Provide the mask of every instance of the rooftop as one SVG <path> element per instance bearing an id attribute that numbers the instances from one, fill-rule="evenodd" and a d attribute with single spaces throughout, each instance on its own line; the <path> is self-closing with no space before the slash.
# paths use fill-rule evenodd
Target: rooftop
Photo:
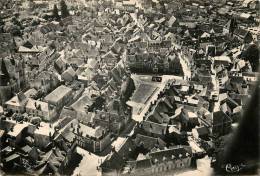
<path id="1" fill-rule="evenodd" d="M 23 130 L 27 127 L 28 127 L 28 123 L 18 123 L 12 128 L 14 129 L 10 131 L 9 130 L 8 135 L 15 137 L 17 137 L 22 131 Z"/>
<path id="2" fill-rule="evenodd" d="M 38 135 L 49 136 L 51 133 L 51 135 L 54 134 L 54 130 L 52 127 L 51 128 L 49 123 L 41 122 L 39 128 L 35 130 L 34 134 Z"/>
<path id="3" fill-rule="evenodd" d="M 49 102 L 53 102 L 55 103 L 60 101 L 67 95 L 71 92 L 72 92 L 72 89 L 63 85 L 60 86 L 53 91 L 44 98 L 45 100 L 45 101 Z"/>

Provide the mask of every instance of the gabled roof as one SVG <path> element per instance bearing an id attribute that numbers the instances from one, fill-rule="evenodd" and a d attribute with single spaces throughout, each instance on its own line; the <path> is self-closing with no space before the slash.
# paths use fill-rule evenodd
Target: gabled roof
<path id="1" fill-rule="evenodd" d="M 190 157 L 192 157 L 192 152 L 191 147 L 187 146 L 178 146 L 169 149 L 153 152 L 149 153 L 149 155 L 154 163 L 155 159 L 156 160 L 159 162 L 164 162 L 164 160 L 169 160 L 180 159 Z"/>
<path id="2" fill-rule="evenodd" d="M 72 67 L 69 67 L 68 69 L 63 72 L 61 76 L 62 76 L 62 78 L 66 81 L 70 80 L 71 78 L 75 78 L 76 74 L 76 73 Z"/>
<path id="3" fill-rule="evenodd" d="M 246 30 L 241 28 L 237 28 L 236 30 L 235 28 L 234 35 L 235 35 L 243 39 L 247 36 L 248 32 L 249 34 L 250 32 Z"/>
<path id="4" fill-rule="evenodd" d="M 23 92 L 19 92 L 18 94 L 5 103 L 6 105 L 19 106 L 24 106 L 25 104 L 28 100 L 28 99 L 24 94 Z"/>
<path id="5" fill-rule="evenodd" d="M 20 134 L 21 134 L 22 131 L 27 127 L 28 127 L 28 123 L 18 123 L 13 127 L 12 131 L 9 131 L 8 134 L 9 136 L 16 137 Z"/>
<path id="6" fill-rule="evenodd" d="M 145 131 L 150 132 L 154 134 L 165 135 L 167 131 L 167 126 L 166 124 L 162 124 L 156 123 L 149 121 L 143 121 L 142 123 L 142 127 Z"/>
<path id="7" fill-rule="evenodd" d="M 104 161 L 100 166 L 102 169 L 102 170 L 106 170 L 106 168 L 109 172 L 110 171 L 114 169 L 121 169 L 122 165 L 123 167 L 124 162 L 123 158 L 116 152 L 112 152 L 114 153 L 109 154 Z"/>
<path id="8" fill-rule="evenodd" d="M 136 146 L 142 146 L 146 149 L 150 150 L 154 148 L 164 149 L 162 148 L 166 147 L 166 143 L 162 140 L 160 138 L 156 138 L 152 137 L 139 134 L 137 134 L 135 139 L 133 139 Z"/>
<path id="9" fill-rule="evenodd" d="M 44 101 L 56 102 L 60 101 L 62 98 L 72 91 L 72 89 L 63 85 L 60 86 L 53 91 L 44 98 L 46 100 Z"/>
<path id="10" fill-rule="evenodd" d="M 199 135 L 208 135 L 209 133 L 209 131 L 207 127 L 203 126 L 199 127 L 194 128 L 197 130 L 197 131 Z"/>
<path id="11" fill-rule="evenodd" d="M 144 159 L 142 160 L 137 160 L 135 164 L 135 169 L 142 169 L 151 168 L 152 167 L 152 163 L 150 159 Z"/>
<path id="12" fill-rule="evenodd" d="M 232 121 L 230 117 L 225 113 L 221 110 L 220 111 L 214 112 L 213 113 L 213 125 L 219 125 L 224 122 L 230 122 Z"/>

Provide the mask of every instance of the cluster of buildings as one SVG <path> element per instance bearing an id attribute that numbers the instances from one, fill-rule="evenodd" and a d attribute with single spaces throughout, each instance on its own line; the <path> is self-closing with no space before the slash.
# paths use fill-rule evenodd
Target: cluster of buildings
<path id="1" fill-rule="evenodd" d="M 1 86 L 0 90 L 1 108 L 1 166 L 6 173 L 17 167 L 22 173 L 31 173 L 36 172 L 40 174 L 57 173 L 64 174 L 66 168 L 77 154 L 76 150 L 77 146 L 94 153 L 103 152 L 126 126 L 131 120 L 131 108 L 126 104 L 135 88 L 133 81 L 121 60 L 126 44 L 118 34 L 120 28 L 130 22 L 117 21 L 120 15 L 108 12 L 98 16 L 98 10 L 90 7 L 85 11 L 78 9 L 77 16 L 70 10 L 72 15 L 59 21 L 48 20 L 30 10 L 31 6 L 47 14 L 51 14 L 52 7 L 46 6 L 50 1 L 36 2 L 29 1 L 23 2 L 18 1 L 16 6 L 9 9 L 14 11 L 19 9 L 20 15 L 17 19 L 23 27 L 20 35 L 15 35 L 7 32 L 1 33 L 1 65 Z M 3 20 L 6 26 L 12 23 L 12 17 L 6 16 Z M 82 4 L 78 7 L 71 2 L 67 8 L 86 8 Z M 33 18 L 26 15 L 29 11 Z M 39 24 L 31 25 L 36 20 Z"/>
<path id="2" fill-rule="evenodd" d="M 1 115 L 1 166 L 4 172 L 15 174 L 21 173 L 26 174 L 37 174 L 42 175 L 60 173 L 62 174 L 69 173 L 69 170 L 66 170 L 70 164 L 74 164 L 70 161 L 78 162 L 79 158 L 76 152 L 76 145 L 75 140 L 72 144 L 59 139 L 58 137 L 54 137 L 59 133 L 55 125 L 54 127 L 47 123 L 41 122 L 39 118 L 34 118 L 29 121 L 28 122 L 28 118 L 14 114 L 10 117 Z"/>
<path id="3" fill-rule="evenodd" d="M 80 162 L 77 147 L 106 158 L 95 167 L 104 175 L 147 175 L 170 174 L 192 169 L 196 169 L 196 160 L 207 155 L 216 148 L 215 140 L 229 134 L 235 129 L 259 75 L 256 68 L 259 62 L 252 53 L 259 53 L 258 43 L 259 35 L 259 2 L 255 0 L 236 0 L 204 2 L 199 0 L 173 1 L 151 1 L 145 0 L 127 1 L 123 0 L 105 1 L 65 1 L 70 15 L 57 21 L 52 16 L 53 5 L 59 4 L 59 1 L 33 1 L 22 0 L 14 2 L 7 1 L 0 4 L 3 8 L 0 19 L 0 146 L 1 170 L 7 173 L 13 170 L 23 174 L 72 174 L 73 169 L 70 165 Z M 139 120 L 134 121 L 134 104 L 140 107 Z"/>
<path id="4" fill-rule="evenodd" d="M 133 135 L 129 136 L 120 146 L 115 146 L 114 150 L 100 166 L 104 175 L 108 175 L 118 173 L 122 175 L 151 175 L 173 173 L 185 168 L 192 168 L 192 161 L 198 157 L 211 153 L 211 149 L 216 150 L 216 139 L 229 135 L 236 127 L 238 123 L 259 75 L 253 67 L 254 63 L 243 54 L 253 45 L 257 45 L 258 31 L 252 32 L 251 28 L 257 28 L 259 18 L 256 14 L 260 4 L 256 1 L 240 2 L 222 2 L 218 1 L 208 4 L 201 1 L 188 1 L 178 4 L 181 9 L 174 12 L 165 13 L 156 11 L 151 16 L 151 12 L 137 13 L 133 18 L 139 28 L 129 41 L 125 62 L 131 72 L 137 74 L 159 75 L 154 82 L 162 75 L 169 74 L 168 69 L 174 74 L 175 70 L 180 70 L 179 74 L 183 79 L 172 79 L 165 83 L 165 87 L 159 94 L 156 100 L 151 102 L 148 110 L 143 117 L 142 121 L 135 126 Z M 246 11 L 250 19 L 245 20 L 235 15 L 240 12 L 242 17 Z M 227 8 L 235 13 L 220 14 L 221 8 Z M 171 58 L 175 58 L 179 61 L 169 68 Z M 178 153 L 183 159 L 171 155 L 169 151 Z M 258 5 L 240 6 L 245 3 Z M 185 147 L 186 157 L 182 152 Z M 211 155 L 213 163 L 215 154 Z M 136 96 L 133 101 L 139 102 Z M 154 150 L 158 154 L 153 156 Z M 175 165 L 171 165 L 172 161 Z"/>

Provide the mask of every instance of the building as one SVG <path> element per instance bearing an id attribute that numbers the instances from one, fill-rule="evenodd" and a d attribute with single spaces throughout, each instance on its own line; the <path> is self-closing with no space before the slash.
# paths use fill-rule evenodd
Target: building
<path id="1" fill-rule="evenodd" d="M 54 119 L 57 115 L 57 113 L 56 108 L 48 103 L 42 101 L 36 100 L 29 98 L 27 103 L 25 107 L 25 112 L 28 114 L 35 116 L 40 116 L 43 120 L 48 121 L 50 121 Z"/>
<path id="2" fill-rule="evenodd" d="M 29 81 L 29 84 L 31 88 L 35 88 L 36 90 L 40 91 L 44 94 L 46 94 L 57 87 L 59 84 L 59 80 L 57 76 L 53 72 L 47 71 L 42 71 L 44 72 L 36 73 L 38 72 L 33 72 L 29 73 L 28 77 Z"/>
<path id="3" fill-rule="evenodd" d="M 139 52 L 132 54 L 131 53 L 127 53 L 126 58 L 126 64 L 129 69 L 133 72 L 138 73 L 156 73 L 156 74 L 160 73 L 182 75 L 183 73 L 182 67 L 180 63 L 180 59 L 174 54 L 168 54 L 164 52 L 160 53 L 162 54 L 158 54 L 151 52 L 142 52 L 138 53 Z"/>
<path id="4" fill-rule="evenodd" d="M 8 56 L 13 50 L 14 52 L 15 47 L 15 44 L 11 34 L 9 33 L 1 33 L 0 36 L 0 55 L 3 57 Z"/>
<path id="5" fill-rule="evenodd" d="M 19 93 L 8 101 L 6 102 L 5 103 L 6 108 L 14 113 L 16 112 L 17 113 L 23 113 L 25 111 L 25 107 L 28 101 L 28 98 L 25 96 L 23 92 L 19 92 Z"/>
<path id="6" fill-rule="evenodd" d="M 100 126 L 92 126 L 81 123 L 78 123 L 77 120 L 73 120 L 70 124 L 69 128 L 62 134 L 67 141 L 72 142 L 75 140 L 77 145 L 86 150 L 87 150 L 91 152 L 98 153 L 102 151 L 111 143 L 110 132 L 106 129 Z"/>
<path id="7" fill-rule="evenodd" d="M 250 31 L 246 30 L 247 29 L 238 28 L 236 29 L 235 29 L 233 34 L 234 36 L 235 37 L 240 41 L 247 44 L 251 43 L 253 39 L 253 37 Z"/>
<path id="8" fill-rule="evenodd" d="M 30 115 L 42 117 L 41 118 L 46 121 L 51 121 L 55 116 L 56 118 L 57 112 L 55 106 L 45 102 L 39 100 L 35 100 L 26 96 L 23 92 L 19 92 L 18 94 L 5 103 L 6 109 L 14 113 L 23 113 L 25 112 Z"/>
<path id="9" fill-rule="evenodd" d="M 35 145 L 36 146 L 42 149 L 46 148 L 52 141 L 53 143 L 52 139 L 53 140 L 54 131 L 53 127 L 52 129 L 49 124 L 44 122 L 41 122 L 39 127 L 36 129 L 35 130 L 33 135 L 34 139 L 34 143 Z"/>
<path id="10" fill-rule="evenodd" d="M 15 56 L 11 56 L 13 57 L 6 57 L 1 59 L 0 62 L 0 101 L 2 104 L 12 97 L 12 93 L 18 92 L 23 88 L 25 87 L 26 83 L 24 68 L 25 67 L 23 59 L 20 58 Z"/>
<path id="11" fill-rule="evenodd" d="M 192 155 L 191 147 L 187 146 L 178 146 L 171 148 L 157 151 L 151 152 L 144 158 L 139 160 L 133 161 L 129 161 L 125 167 L 123 172 L 122 175 L 133 175 L 137 176 L 154 175 L 165 175 L 168 173 L 173 174 L 174 171 L 179 171 L 185 169 L 187 169 L 191 167 Z"/>
<path id="12" fill-rule="evenodd" d="M 72 89 L 63 85 L 62 85 L 58 87 L 49 94 L 44 98 L 45 99 L 43 100 L 51 105 L 55 106 L 57 109 L 61 109 L 63 106 L 70 102 L 70 101 L 72 97 Z"/>
<path id="13" fill-rule="evenodd" d="M 19 123 L 15 124 L 7 134 L 7 139 L 10 146 L 15 147 L 20 144 L 20 141 L 21 143 L 23 139 L 27 132 L 28 123 Z"/>

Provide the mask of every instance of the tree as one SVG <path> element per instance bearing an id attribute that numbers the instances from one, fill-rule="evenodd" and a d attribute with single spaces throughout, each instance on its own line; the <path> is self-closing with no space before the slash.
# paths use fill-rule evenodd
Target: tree
<path id="1" fill-rule="evenodd" d="M 61 19 L 60 18 L 58 13 L 58 9 L 56 3 L 53 8 L 53 10 L 52 15 L 55 20 Z"/>
<path id="2" fill-rule="evenodd" d="M 64 0 L 61 0 L 60 3 L 61 13 L 61 17 L 64 18 L 68 17 L 69 16 L 69 12 L 66 4 Z"/>

